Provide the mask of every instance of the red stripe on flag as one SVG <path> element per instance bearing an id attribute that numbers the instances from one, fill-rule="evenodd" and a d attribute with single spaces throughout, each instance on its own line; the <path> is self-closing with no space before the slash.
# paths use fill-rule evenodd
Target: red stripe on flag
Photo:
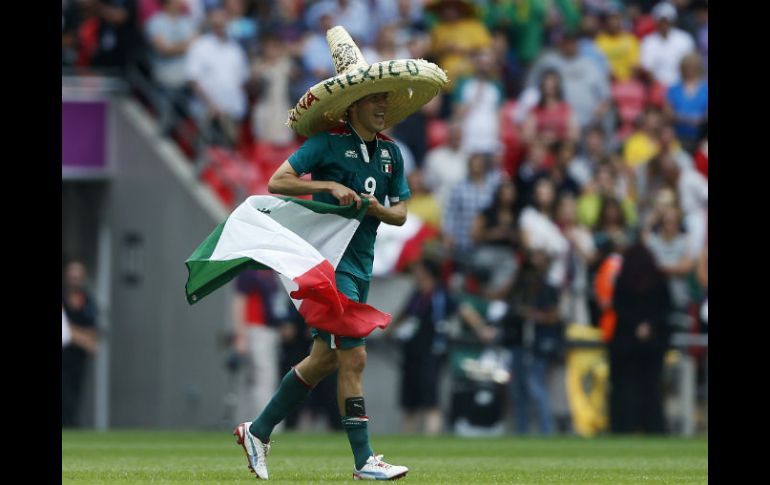
<path id="1" fill-rule="evenodd" d="M 294 279 L 299 287 L 296 291 L 291 292 L 290 296 L 295 299 L 303 300 L 299 308 L 299 312 L 303 317 L 307 325 L 332 334 L 349 337 L 358 338 L 367 336 L 376 328 L 384 328 L 391 322 L 392 318 L 390 314 L 378 310 L 371 306 L 351 300 L 337 289 L 333 266 L 326 260 L 304 274 Z"/>
<path id="2" fill-rule="evenodd" d="M 344 301 L 344 311 L 342 315 L 335 315 L 326 304 L 309 299 L 303 300 L 299 308 L 299 312 L 303 317 L 307 325 L 335 335 L 357 338 L 366 337 L 376 328 L 385 328 L 390 323 L 392 318 L 390 314 L 382 312 L 371 306 L 348 299 L 344 294 L 338 292 L 340 299 Z"/>
<path id="3" fill-rule="evenodd" d="M 305 273 L 292 280 L 298 284 L 298 289 L 290 293 L 291 298 L 302 300 L 311 300 L 317 302 L 326 306 L 331 314 L 338 316 L 342 314 L 344 310 L 343 303 L 339 297 L 339 293 L 336 287 L 335 270 L 329 261 L 323 259 L 323 261 Z"/>

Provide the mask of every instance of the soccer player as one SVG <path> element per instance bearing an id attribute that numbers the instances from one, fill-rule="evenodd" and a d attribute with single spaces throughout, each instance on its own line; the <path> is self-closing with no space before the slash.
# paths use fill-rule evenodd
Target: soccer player
<path id="1" fill-rule="evenodd" d="M 420 60 L 385 61 L 370 65 L 365 62 L 357 46 L 341 26 L 327 31 L 327 38 L 338 75 L 312 87 L 289 113 L 289 126 L 308 140 L 272 174 L 268 185 L 270 192 L 288 195 L 312 194 L 315 201 L 344 205 L 368 203 L 367 214 L 354 235 L 336 269 L 337 288 L 352 300 L 366 303 L 373 262 L 373 251 L 377 228 L 380 223 L 404 225 L 407 213 L 406 200 L 411 196 L 405 177 L 402 156 L 396 144 L 380 132 L 416 111 L 436 95 L 446 82 L 446 75 L 436 65 Z M 254 421 L 238 424 L 233 433 L 246 452 L 249 468 L 261 479 L 268 479 L 266 457 L 270 449 L 270 436 L 275 426 L 302 403 L 314 386 L 338 369 L 337 403 L 354 457 L 353 478 L 358 479 L 383 480 L 402 478 L 408 471 L 407 467 L 388 464 L 375 454 L 370 443 L 362 380 L 366 360 L 365 339 L 348 337 L 312 329 L 314 340 L 310 354 L 286 374 L 270 402 Z M 299 178 L 309 173 L 313 180 Z"/>

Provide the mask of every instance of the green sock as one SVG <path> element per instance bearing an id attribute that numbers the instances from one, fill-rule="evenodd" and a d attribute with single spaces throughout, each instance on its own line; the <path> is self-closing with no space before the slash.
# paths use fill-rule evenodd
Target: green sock
<path id="1" fill-rule="evenodd" d="M 356 469 L 359 469 L 366 464 L 367 459 L 374 454 L 369 442 L 368 429 L 368 417 L 342 417 L 342 423 L 347 433 L 351 448 L 353 452 Z"/>
<path id="2" fill-rule="evenodd" d="M 277 391 L 260 415 L 252 423 L 249 429 L 252 434 L 258 438 L 264 443 L 268 443 L 271 434 L 275 426 L 279 423 L 290 413 L 301 405 L 309 394 L 311 387 L 300 379 L 295 370 L 291 369 L 283 378 Z"/>

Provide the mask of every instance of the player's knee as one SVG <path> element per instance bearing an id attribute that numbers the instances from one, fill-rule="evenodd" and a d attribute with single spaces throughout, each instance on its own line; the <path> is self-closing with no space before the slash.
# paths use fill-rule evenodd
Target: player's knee
<path id="1" fill-rule="evenodd" d="M 317 365 L 324 375 L 329 375 L 336 371 L 339 365 L 337 356 L 333 353 L 329 353 L 322 357 Z"/>
<path id="2" fill-rule="evenodd" d="M 341 353 L 339 361 L 340 363 L 340 369 L 342 372 L 346 372 L 358 374 L 363 373 L 366 364 L 367 356 L 365 347 L 362 346 L 349 349 Z"/>
<path id="3" fill-rule="evenodd" d="M 337 369 L 338 365 L 337 355 L 333 352 L 329 352 L 327 353 L 311 354 L 309 364 L 314 369 L 314 373 L 318 374 L 319 378 L 322 378 L 331 374 Z"/>

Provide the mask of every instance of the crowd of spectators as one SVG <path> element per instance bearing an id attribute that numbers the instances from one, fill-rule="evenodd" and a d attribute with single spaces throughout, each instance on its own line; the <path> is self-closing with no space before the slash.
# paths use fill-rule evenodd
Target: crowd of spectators
<path id="1" fill-rule="evenodd" d="M 708 167 L 708 3 L 701 0 L 673 0 L 669 3 L 641 0 L 135 0 L 63 0 L 62 63 L 82 72 L 103 67 L 138 66 L 151 77 L 159 102 L 152 104 L 165 133 L 170 134 L 188 117 L 203 125 L 208 144 L 223 148 L 224 159 L 258 167 L 266 153 L 290 153 L 301 141 L 285 125 L 287 111 L 309 87 L 335 73 L 324 35 L 327 28 L 342 24 L 361 47 L 367 62 L 399 58 L 426 58 L 447 70 L 450 82 L 438 97 L 389 132 L 403 147 L 410 186 L 421 202 L 409 210 L 439 233 L 426 253 L 443 271 L 415 270 L 418 285 L 432 291 L 435 276 L 443 279 L 462 316 L 466 284 L 451 286 L 460 277 L 482 281 L 472 297 L 507 302 L 520 325 L 534 325 L 535 335 L 514 341 L 516 350 L 532 350 L 543 359 L 514 359 L 514 402 L 521 402 L 528 388 L 541 410 L 548 402 L 543 380 L 547 366 L 559 366 L 559 356 L 539 349 L 570 323 L 600 327 L 605 341 L 627 351 L 636 344 L 665 345 L 659 338 L 671 331 L 702 332 L 706 328 Z M 635 259 L 655 261 L 651 282 L 660 273 L 667 283 L 666 316 L 636 317 L 645 311 L 619 308 L 655 287 L 638 283 L 616 303 L 612 297 L 613 281 L 623 270 L 623 254 L 632 246 Z M 504 342 L 509 329 L 495 329 L 485 314 L 476 311 L 476 317 L 462 318 L 481 343 Z M 240 195 L 222 197 L 230 205 L 256 190 L 252 178 L 232 175 L 230 183 L 247 185 Z M 412 298 L 415 316 L 430 324 L 425 298 Z M 628 415 L 611 421 L 618 430 L 635 429 Z M 539 416 L 542 432 L 553 430 L 547 413 Z M 661 431 L 657 414 L 648 428 Z M 428 411 L 435 409 L 435 401 L 425 397 Z"/>

